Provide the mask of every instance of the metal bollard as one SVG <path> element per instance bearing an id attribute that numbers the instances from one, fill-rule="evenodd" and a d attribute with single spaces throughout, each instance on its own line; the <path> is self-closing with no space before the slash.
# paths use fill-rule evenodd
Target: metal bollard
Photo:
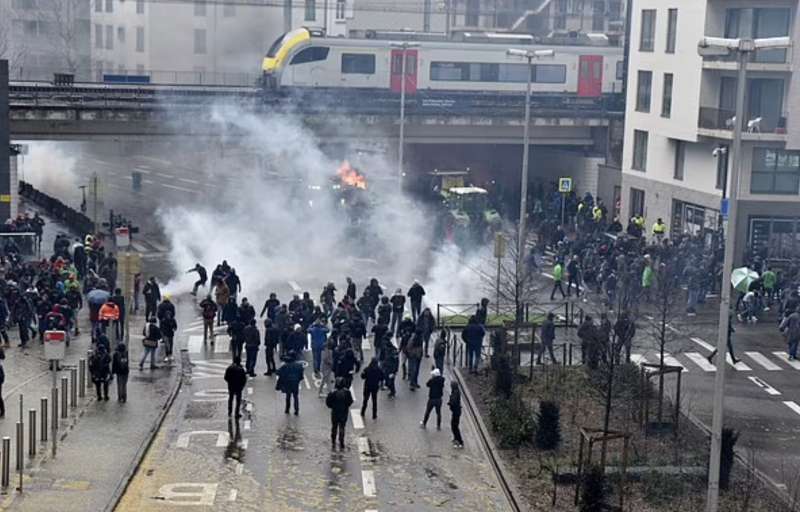
<path id="1" fill-rule="evenodd" d="M 0 477 L 0 484 L 3 488 L 7 488 L 9 486 L 10 478 L 10 456 L 11 438 L 6 436 L 2 438 L 2 466 L 0 469 L 1 474 Z"/>
<path id="2" fill-rule="evenodd" d="M 84 398 L 86 393 L 86 359 L 82 358 L 79 361 L 79 381 L 78 392 L 80 398 Z"/>
<path id="3" fill-rule="evenodd" d="M 29 425 L 28 441 L 28 454 L 31 458 L 36 455 L 36 445 L 37 441 L 36 436 L 36 416 L 37 410 L 32 408 L 33 409 L 29 409 L 29 420 L 28 427 Z"/>
<path id="4" fill-rule="evenodd" d="M 77 405 L 77 369 L 73 368 L 70 371 L 70 407 L 74 409 Z"/>
<path id="5" fill-rule="evenodd" d="M 41 417 L 40 419 L 41 423 L 40 428 L 41 432 L 40 437 L 41 442 L 47 442 L 48 438 L 48 397 L 41 397 L 40 401 L 41 411 Z"/>
<path id="6" fill-rule="evenodd" d="M 54 433 L 58 431 L 58 390 L 57 386 L 52 388 L 51 405 L 51 426 Z"/>
<path id="7" fill-rule="evenodd" d="M 15 441 L 16 461 L 16 465 L 15 467 L 17 471 L 21 470 L 23 466 L 24 462 L 24 426 L 22 422 L 16 422 L 16 437 Z"/>
<path id="8" fill-rule="evenodd" d="M 61 418 L 65 420 L 68 416 L 68 377 L 61 377 Z"/>

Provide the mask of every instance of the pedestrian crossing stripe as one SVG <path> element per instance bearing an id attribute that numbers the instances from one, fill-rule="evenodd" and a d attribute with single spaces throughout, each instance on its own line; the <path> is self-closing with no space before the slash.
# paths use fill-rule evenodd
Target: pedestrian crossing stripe
<path id="1" fill-rule="evenodd" d="M 706 357 L 696 352 L 688 352 L 684 354 L 684 355 L 691 360 L 701 368 L 705 372 L 716 372 L 716 366 L 709 362 Z"/>
<path id="2" fill-rule="evenodd" d="M 800 370 L 800 361 L 794 360 L 790 360 L 788 352 L 777 351 L 772 353 L 784 362 L 792 367 L 797 370 Z"/>
<path id="3" fill-rule="evenodd" d="M 747 356 L 766 370 L 769 371 L 779 371 L 783 369 L 772 362 L 767 358 L 758 352 L 745 352 L 746 357 Z"/>

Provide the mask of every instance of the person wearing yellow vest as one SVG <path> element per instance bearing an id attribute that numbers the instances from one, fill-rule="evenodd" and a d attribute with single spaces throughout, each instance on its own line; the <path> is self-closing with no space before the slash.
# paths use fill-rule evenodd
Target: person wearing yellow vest
<path id="1" fill-rule="evenodd" d="M 663 221 L 662 218 L 658 218 L 656 222 L 652 225 L 652 233 L 658 241 L 661 241 L 666 233 L 667 227 Z"/>

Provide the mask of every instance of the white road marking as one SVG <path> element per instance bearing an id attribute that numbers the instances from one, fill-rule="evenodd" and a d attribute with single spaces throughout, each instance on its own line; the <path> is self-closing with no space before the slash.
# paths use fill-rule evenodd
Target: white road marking
<path id="1" fill-rule="evenodd" d="M 685 366 L 677 359 L 673 356 L 665 353 L 664 358 L 664 363 L 669 366 L 674 366 L 683 368 L 685 372 L 689 372 L 689 369 Z"/>
<path id="2" fill-rule="evenodd" d="M 248 395 L 252 395 L 254 391 L 252 387 L 248 387 L 247 389 L 247 393 Z"/>
<path id="3" fill-rule="evenodd" d="M 188 183 L 196 184 L 198 181 L 199 180 L 195 179 L 179 178 L 181 177 L 177 178 L 178 181 L 182 181 Z"/>
<path id="4" fill-rule="evenodd" d="M 203 336 L 197 335 L 189 336 L 187 344 L 187 349 L 189 353 L 199 353 L 202 351 L 203 341 Z"/>
<path id="5" fill-rule="evenodd" d="M 779 371 L 783 369 L 772 362 L 765 356 L 758 352 L 744 352 L 747 356 L 760 365 L 767 371 Z"/>
<path id="6" fill-rule="evenodd" d="M 245 407 L 245 410 L 252 413 L 253 409 L 253 404 L 252 402 L 248 402 Z"/>
<path id="7" fill-rule="evenodd" d="M 169 248 L 163 244 L 157 241 L 153 240 L 148 240 L 148 241 L 154 248 L 160 252 L 168 252 Z"/>
<path id="8" fill-rule="evenodd" d="M 143 245 L 140 243 L 135 241 L 131 241 L 131 245 L 137 252 L 141 252 L 144 253 L 149 252 L 147 248 Z"/>
<path id="9" fill-rule="evenodd" d="M 545 272 L 541 272 L 541 275 L 546 277 L 552 280 L 554 280 L 555 279 L 553 275 Z"/>
<path id="10" fill-rule="evenodd" d="M 360 415 L 360 409 L 351 409 L 351 414 L 353 426 L 354 430 L 360 430 L 364 429 L 364 423 L 362 418 Z"/>
<path id="11" fill-rule="evenodd" d="M 367 461 L 367 457 L 371 454 L 368 438 L 362 436 L 357 438 L 357 440 L 359 451 L 359 455 L 362 463 Z"/>
<path id="12" fill-rule="evenodd" d="M 245 420 L 243 426 L 244 430 L 250 430 L 251 428 L 251 421 L 249 420 Z"/>
<path id="13" fill-rule="evenodd" d="M 643 363 L 647 362 L 645 357 L 641 354 L 631 354 L 631 360 L 634 364 L 639 365 L 643 364 Z"/>
<path id="14" fill-rule="evenodd" d="M 309 379 L 305 379 L 304 377 L 303 381 L 306 389 L 309 390 L 311 389 L 311 386 L 309 382 Z"/>
<path id="15" fill-rule="evenodd" d="M 293 291 L 298 292 L 302 291 L 301 287 L 299 285 L 296 281 L 291 281 L 291 280 L 287 282 L 293 290 Z"/>
<path id="16" fill-rule="evenodd" d="M 136 171 L 146 174 L 151 174 L 152 171 L 148 170 L 150 168 L 146 168 L 143 166 L 137 166 L 133 169 Z"/>
<path id="17" fill-rule="evenodd" d="M 214 348 L 214 353 L 228 353 L 229 351 L 229 341 L 220 341 L 218 337 L 215 343 Z"/>
<path id="18" fill-rule="evenodd" d="M 755 376 L 750 376 L 747 378 L 758 386 L 763 389 L 770 395 L 774 396 L 781 395 L 781 393 L 761 379 Z"/>
<path id="19" fill-rule="evenodd" d="M 363 490 L 364 496 L 369 497 L 376 497 L 376 488 L 375 483 L 374 472 L 370 470 L 362 470 L 362 478 Z"/>
<path id="20" fill-rule="evenodd" d="M 175 178 L 175 176 L 170 174 L 162 173 L 156 173 L 157 176 L 159 176 L 170 179 Z"/>
<path id="21" fill-rule="evenodd" d="M 241 475 L 243 472 L 243 464 L 240 462 L 236 464 L 235 472 L 237 475 Z"/>
<path id="22" fill-rule="evenodd" d="M 734 364 L 732 359 L 729 353 L 726 352 L 726 361 L 727 363 L 738 371 L 752 371 L 752 370 L 749 366 L 744 363 L 740 361 L 738 363 Z"/>
<path id="23" fill-rule="evenodd" d="M 703 348 L 709 351 L 709 352 L 713 352 L 714 351 L 714 347 L 703 340 L 699 338 L 695 337 L 692 337 L 691 340 Z"/>
<path id="24" fill-rule="evenodd" d="M 196 190 L 169 184 L 163 183 L 159 185 L 161 186 L 181 191 L 193 193 L 197 193 L 200 192 Z M 145 180 L 145 184 L 147 181 L 149 180 Z"/>
<path id="25" fill-rule="evenodd" d="M 216 447 L 225 447 L 228 443 L 230 438 L 228 432 L 223 431 L 201 430 L 191 431 L 181 433 L 178 437 L 175 445 L 179 448 L 188 448 L 192 436 L 203 435 L 216 436 Z"/>
<path id="26" fill-rule="evenodd" d="M 704 372 L 716 372 L 716 367 L 707 360 L 706 357 L 696 352 L 688 352 L 683 354 L 690 359 L 701 368 Z"/>
<path id="27" fill-rule="evenodd" d="M 235 489 L 231 489 L 229 493 L 228 500 L 229 502 L 233 502 L 236 501 L 238 493 L 239 492 Z"/>
<path id="28" fill-rule="evenodd" d="M 246 450 L 248 448 L 249 444 L 249 440 L 247 439 L 243 439 L 240 444 L 241 448 Z"/>
<path id="29" fill-rule="evenodd" d="M 153 184 L 156 183 L 152 180 L 148 179 L 144 179 L 143 182 L 145 184 Z"/>
<path id="30" fill-rule="evenodd" d="M 789 360 L 789 354 L 786 352 L 777 351 L 772 353 L 785 363 L 791 366 L 795 369 L 800 370 L 800 361 L 794 360 Z"/>
<path id="31" fill-rule="evenodd" d="M 800 405 L 793 401 L 785 401 L 782 403 L 798 414 L 800 414 Z"/>

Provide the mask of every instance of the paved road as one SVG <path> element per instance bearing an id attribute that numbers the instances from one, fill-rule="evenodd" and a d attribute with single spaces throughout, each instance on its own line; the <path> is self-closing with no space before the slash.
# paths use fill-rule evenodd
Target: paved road
<path id="1" fill-rule="evenodd" d="M 258 377 L 250 380 L 247 387 L 247 412 L 240 422 L 231 422 L 226 415 L 226 392 L 222 376 L 229 361 L 226 338 L 220 338 L 215 349 L 202 346 L 202 330 L 197 322 L 183 331 L 182 340 L 192 359 L 192 377 L 183 388 L 155 442 L 118 509 L 122 511 L 163 510 L 165 502 L 186 501 L 214 506 L 215 510 L 296 510 L 410 510 L 506 510 L 505 500 L 478 444 L 472 424 L 462 421 L 466 445 L 463 450 L 452 449 L 448 412 L 443 412 L 443 429 L 437 432 L 433 420 L 424 431 L 419 426 L 426 398 L 422 391 L 412 392 L 400 385 L 397 398 L 391 400 L 383 393 L 379 394 L 379 420 L 362 419 L 355 409 L 348 424 L 346 451 L 331 451 L 329 413 L 317 391 L 317 383 L 309 372 L 300 392 L 300 416 L 283 414 L 283 396 L 275 391 L 275 378 L 262 376 L 264 361 L 259 361 Z M 353 409 L 360 407 L 361 383 L 357 378 L 353 387 L 356 400 Z"/>

